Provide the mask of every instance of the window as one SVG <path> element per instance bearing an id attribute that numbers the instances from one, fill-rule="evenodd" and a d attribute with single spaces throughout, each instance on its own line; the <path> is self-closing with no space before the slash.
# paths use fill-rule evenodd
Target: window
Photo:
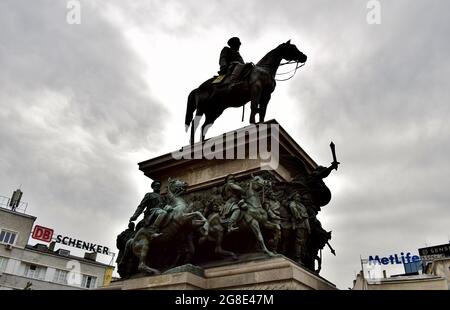
<path id="1" fill-rule="evenodd" d="M 81 287 L 86 288 L 94 288 L 96 284 L 96 280 L 97 278 L 93 276 L 83 275 L 82 280 Z"/>
<path id="2" fill-rule="evenodd" d="M 0 243 L 13 245 L 16 239 L 17 235 L 17 233 L 2 229 L 0 232 Z"/>
<path id="3" fill-rule="evenodd" d="M 4 272 L 6 270 L 7 264 L 9 259 L 5 257 L 0 257 L 0 272 Z"/>
<path id="4" fill-rule="evenodd" d="M 46 267 L 30 264 L 26 264 L 25 267 L 24 276 L 30 278 L 41 280 L 44 280 L 47 267 L 46 269 Z"/>
<path id="5" fill-rule="evenodd" d="M 57 269 L 56 268 L 53 280 L 53 282 L 64 284 L 67 284 L 68 271 Z"/>

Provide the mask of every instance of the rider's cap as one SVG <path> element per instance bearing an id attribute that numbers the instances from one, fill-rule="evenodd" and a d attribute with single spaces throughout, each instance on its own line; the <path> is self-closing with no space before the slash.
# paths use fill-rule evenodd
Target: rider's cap
<path id="1" fill-rule="evenodd" d="M 227 43 L 230 47 L 238 45 L 241 45 L 240 39 L 237 37 L 233 37 L 229 39 Z"/>
<path id="2" fill-rule="evenodd" d="M 151 185 L 152 188 L 157 185 L 159 185 L 160 187 L 161 183 L 161 182 L 157 180 L 156 180 L 152 182 Z"/>
<path id="3" fill-rule="evenodd" d="M 235 176 L 232 174 L 230 174 L 226 176 L 225 180 L 228 181 L 231 179 L 235 179 Z"/>

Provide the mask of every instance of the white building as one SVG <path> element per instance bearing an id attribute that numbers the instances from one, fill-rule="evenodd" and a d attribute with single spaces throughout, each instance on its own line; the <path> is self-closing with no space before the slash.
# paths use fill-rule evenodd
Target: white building
<path id="1" fill-rule="evenodd" d="M 96 261 L 96 253 L 86 253 L 84 258 L 70 255 L 70 251 L 62 249 L 55 251 L 53 249 L 55 244 L 51 242 L 50 247 L 44 244 L 29 245 L 28 243 L 36 217 L 27 214 L 19 207 L 10 208 L 4 196 L 0 201 L 0 289 L 22 289 L 26 288 L 38 290 L 53 289 L 57 290 L 76 289 L 91 289 L 108 285 L 111 280 L 113 267 Z"/>
<path id="2" fill-rule="evenodd" d="M 405 268 L 405 274 L 400 274 L 389 276 L 386 271 L 386 266 L 379 264 L 364 264 L 365 260 L 361 260 L 362 270 L 353 282 L 353 290 L 450 290 L 450 244 L 445 244 L 436 246 L 419 249 L 420 259 L 418 267 L 416 272 L 407 271 L 407 265 L 403 265 Z"/>
<path id="3" fill-rule="evenodd" d="M 362 270 L 356 277 L 353 284 L 353 290 L 447 290 L 448 286 L 447 281 L 444 277 L 427 274 L 411 275 L 407 275 L 385 278 L 364 278 Z"/>

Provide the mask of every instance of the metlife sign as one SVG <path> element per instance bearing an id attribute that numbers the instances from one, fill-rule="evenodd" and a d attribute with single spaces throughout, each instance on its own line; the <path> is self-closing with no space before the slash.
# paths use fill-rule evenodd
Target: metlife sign
<path id="1" fill-rule="evenodd" d="M 369 257 L 368 261 L 369 265 L 377 264 L 382 265 L 390 265 L 388 264 L 395 265 L 400 265 L 409 264 L 409 263 L 421 261 L 420 257 L 416 255 L 413 255 L 409 252 L 406 253 L 406 255 L 402 252 L 399 254 L 401 255 L 395 254 L 387 256 L 381 257 L 379 255 L 369 256 Z"/>

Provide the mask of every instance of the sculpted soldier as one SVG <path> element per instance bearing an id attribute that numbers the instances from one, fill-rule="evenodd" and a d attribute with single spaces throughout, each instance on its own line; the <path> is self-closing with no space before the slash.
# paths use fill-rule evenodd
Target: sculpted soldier
<path id="1" fill-rule="evenodd" d="M 209 194 L 205 204 L 205 208 L 203 213 L 206 218 L 208 218 L 211 216 L 216 215 L 220 215 L 221 211 L 221 207 L 224 205 L 220 187 L 214 187 Z"/>
<path id="2" fill-rule="evenodd" d="M 272 224 L 277 226 L 277 230 L 269 239 L 267 243 L 268 248 L 274 253 L 278 252 L 278 248 L 281 238 L 282 238 L 281 233 L 282 229 L 281 224 L 282 219 L 281 216 L 281 205 L 279 201 L 279 194 L 273 189 L 272 182 L 268 181 L 264 189 L 264 194 L 262 206 L 267 213 L 267 221 Z"/>
<path id="3" fill-rule="evenodd" d="M 117 248 L 119 251 L 116 261 L 118 265 L 120 264 L 122 259 L 125 248 L 127 241 L 131 239 L 135 236 L 136 232 L 135 229 L 135 225 L 133 222 L 129 222 L 128 227 L 127 229 L 122 232 L 117 236 L 116 243 Z"/>
<path id="4" fill-rule="evenodd" d="M 307 241 L 306 253 L 305 260 L 305 264 L 309 269 L 314 270 L 314 261 L 317 260 L 318 266 L 316 272 L 320 272 L 321 268 L 322 258 L 321 251 L 327 244 L 330 249 L 332 254 L 335 255 L 334 249 L 330 246 L 329 241 L 331 238 L 331 231 L 326 231 L 322 226 L 320 222 L 316 216 L 317 212 L 314 208 L 309 208 L 308 212 L 310 220 L 311 233 L 311 237 Z"/>
<path id="5" fill-rule="evenodd" d="M 333 169 L 337 169 L 339 162 L 334 162 L 328 167 L 319 166 L 311 173 L 305 177 L 295 177 L 292 183 L 306 188 L 312 202 L 316 206 L 318 212 L 320 209 L 320 207 L 324 206 L 330 202 L 331 198 L 331 192 L 324 182 L 323 179 L 329 176 L 329 175 Z"/>
<path id="6" fill-rule="evenodd" d="M 323 180 L 324 178 L 328 177 L 332 170 L 337 168 L 340 163 L 336 161 L 334 150 L 334 144 L 332 143 L 333 158 L 334 160 L 330 167 L 319 166 L 311 173 L 305 177 L 295 177 L 292 184 L 294 184 L 301 195 L 301 202 L 306 208 L 309 215 L 309 222 L 311 233 L 306 243 L 306 250 L 303 256 L 303 262 L 307 268 L 320 273 L 322 259 L 321 255 L 321 251 L 327 244 L 330 249 L 332 254 L 335 255 L 335 251 L 328 242 L 331 238 L 331 233 L 322 228 L 320 221 L 316 217 L 322 206 L 328 204 L 331 199 L 331 192 L 325 184 Z M 318 269 L 315 271 L 315 259 L 318 263 Z"/>
<path id="7" fill-rule="evenodd" d="M 241 186 L 237 184 L 234 176 L 229 174 L 226 178 L 226 182 L 222 189 L 222 196 L 226 202 L 222 210 L 221 217 L 225 219 L 229 218 L 228 221 L 228 231 L 230 232 L 239 229 L 235 226 L 238 220 L 242 218 L 241 210 L 245 210 L 247 206 L 243 199 L 245 195 L 245 190 Z"/>
<path id="8" fill-rule="evenodd" d="M 160 194 L 161 182 L 159 181 L 154 181 L 151 185 L 153 191 L 146 194 L 137 208 L 135 212 L 130 219 L 130 223 L 134 221 L 144 212 L 143 226 L 145 227 L 152 226 L 159 231 L 164 220 L 165 220 L 167 213 L 171 212 L 171 207 L 167 205 L 164 209 L 165 204 L 163 199 Z M 139 227 L 141 223 L 139 223 L 138 226 Z"/>
<path id="9" fill-rule="evenodd" d="M 297 262 L 301 263 L 305 255 L 306 249 L 307 240 L 311 233 L 311 229 L 309 221 L 309 216 L 306 208 L 301 202 L 301 198 L 299 192 L 294 192 L 289 198 L 288 208 L 292 215 L 292 229 L 294 232 L 295 239 L 294 244 L 294 257 Z"/>

